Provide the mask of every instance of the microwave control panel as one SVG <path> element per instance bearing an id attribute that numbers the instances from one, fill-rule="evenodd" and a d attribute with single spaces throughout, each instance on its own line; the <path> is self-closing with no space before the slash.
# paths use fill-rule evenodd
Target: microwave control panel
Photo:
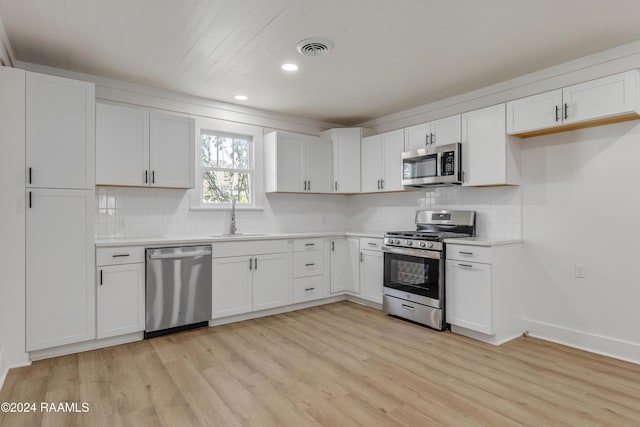
<path id="1" fill-rule="evenodd" d="M 441 176 L 455 175 L 455 155 L 454 151 L 451 151 L 442 153 L 441 162 Z"/>

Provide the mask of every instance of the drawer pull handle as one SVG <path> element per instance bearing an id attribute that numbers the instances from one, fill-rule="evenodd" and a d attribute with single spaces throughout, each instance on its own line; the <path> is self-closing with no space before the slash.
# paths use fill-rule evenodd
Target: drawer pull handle
<path id="1" fill-rule="evenodd" d="M 407 310 L 414 311 L 415 311 L 415 307 L 404 304 L 402 304 L 402 308 Z"/>
<path id="2" fill-rule="evenodd" d="M 467 252 L 459 251 L 459 254 L 464 255 L 473 255 L 473 252 Z"/>
<path id="3" fill-rule="evenodd" d="M 457 264 L 462 267 L 472 268 L 473 266 L 469 264 Z"/>
<path id="4" fill-rule="evenodd" d="M 102 285 L 103 285 L 103 271 L 101 268 L 100 273 L 100 280 L 99 284 Z"/>
<path id="5" fill-rule="evenodd" d="M 376 243 L 369 242 L 368 245 L 371 246 L 378 246 L 378 244 Z"/>
<path id="6" fill-rule="evenodd" d="M 315 243 L 307 243 L 306 242 L 305 247 L 308 247 L 315 246 Z"/>
<path id="7" fill-rule="evenodd" d="M 310 291 L 315 290 L 315 287 L 310 287 L 312 288 L 305 288 L 306 293 L 307 292 Z"/>
<path id="8" fill-rule="evenodd" d="M 124 257 L 128 257 L 131 255 L 129 254 L 115 254 L 111 256 L 114 258 Z"/>
<path id="9" fill-rule="evenodd" d="M 304 265 L 307 267 L 315 266 L 315 263 L 308 263 Z"/>

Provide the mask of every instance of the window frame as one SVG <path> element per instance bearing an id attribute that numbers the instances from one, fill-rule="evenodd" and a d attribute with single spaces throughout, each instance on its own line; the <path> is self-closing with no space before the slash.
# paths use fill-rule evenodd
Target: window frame
<path id="1" fill-rule="evenodd" d="M 236 210 L 264 210 L 263 156 L 263 129 L 260 127 L 214 119 L 196 119 L 196 133 L 194 142 L 196 146 L 194 162 L 195 188 L 190 191 L 190 210 L 231 210 L 231 203 L 205 203 L 203 199 L 204 195 L 202 174 L 207 170 L 220 171 L 226 170 L 231 171 L 248 171 L 244 170 L 220 168 L 214 168 L 202 166 L 201 151 L 201 134 L 217 134 L 225 136 L 243 136 L 250 140 L 250 163 L 249 168 L 251 183 L 250 182 L 252 204 L 236 204 Z"/>

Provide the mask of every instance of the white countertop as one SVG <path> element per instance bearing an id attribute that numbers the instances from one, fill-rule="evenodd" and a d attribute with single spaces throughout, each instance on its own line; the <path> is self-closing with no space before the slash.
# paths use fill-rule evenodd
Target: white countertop
<path id="1" fill-rule="evenodd" d="M 505 237 L 496 237 L 488 236 L 486 237 L 475 237 L 461 238 L 445 239 L 443 243 L 454 244 L 460 244 L 478 246 L 495 246 L 515 244 L 522 243 L 522 239 L 517 239 Z"/>
<path id="2" fill-rule="evenodd" d="M 340 231 L 336 232 L 287 233 L 274 233 L 260 234 L 248 233 L 244 234 L 240 233 L 234 237 L 216 234 L 201 236 L 173 236 L 151 237 L 121 238 L 98 239 L 95 241 L 96 247 L 142 246 L 151 246 L 202 243 L 242 241 L 269 240 L 274 240 L 304 238 L 335 237 L 356 237 L 383 238 L 385 232 L 349 232 Z"/>

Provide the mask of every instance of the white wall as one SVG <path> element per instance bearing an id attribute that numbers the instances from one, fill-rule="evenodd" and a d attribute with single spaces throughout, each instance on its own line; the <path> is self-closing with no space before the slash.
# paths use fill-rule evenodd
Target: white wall
<path id="1" fill-rule="evenodd" d="M 0 200 L 0 276 L 0 388 L 8 368 L 29 363 L 25 353 L 25 326 L 24 322 L 25 290 L 25 170 L 25 150 L 24 145 L 25 123 L 24 115 L 25 107 L 24 98 L 25 76 L 23 71 L 0 66 Z"/>
<path id="2" fill-rule="evenodd" d="M 640 362 L 640 262 L 640 166 L 640 121 L 629 122 L 528 139 L 522 142 L 523 235 L 528 253 L 524 278 L 525 317 L 531 334 L 606 354 Z M 575 263 L 586 265 L 587 278 L 575 278 Z"/>

